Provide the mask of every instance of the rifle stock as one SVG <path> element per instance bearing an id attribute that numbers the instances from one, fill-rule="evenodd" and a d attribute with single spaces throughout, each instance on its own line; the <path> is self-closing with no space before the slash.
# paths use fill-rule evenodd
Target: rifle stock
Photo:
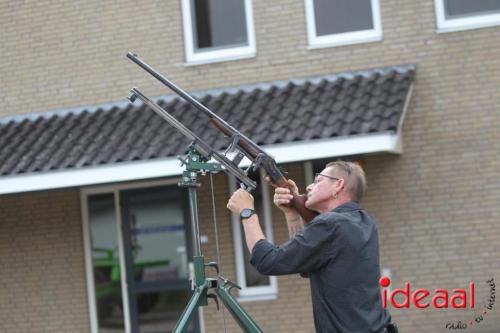
<path id="1" fill-rule="evenodd" d="M 311 221 L 315 217 L 319 214 L 318 213 L 309 209 L 304 205 L 307 199 L 307 195 L 303 194 L 297 195 L 293 193 L 293 189 L 291 183 L 290 185 L 284 176 L 283 178 L 273 183 L 279 187 L 289 188 L 293 196 L 289 206 L 295 208 L 299 214 L 304 220 L 307 223 Z"/>

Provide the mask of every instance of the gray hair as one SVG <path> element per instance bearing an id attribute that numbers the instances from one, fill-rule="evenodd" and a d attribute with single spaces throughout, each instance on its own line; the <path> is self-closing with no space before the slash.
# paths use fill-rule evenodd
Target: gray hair
<path id="1" fill-rule="evenodd" d="M 365 174 L 361 166 L 357 163 L 345 161 L 338 160 L 338 161 L 331 162 L 326 165 L 326 169 L 327 168 L 331 167 L 333 170 L 338 171 L 343 174 L 343 178 L 345 179 L 345 190 L 349 193 L 351 200 L 359 203 L 364 195 L 367 187 Z"/>

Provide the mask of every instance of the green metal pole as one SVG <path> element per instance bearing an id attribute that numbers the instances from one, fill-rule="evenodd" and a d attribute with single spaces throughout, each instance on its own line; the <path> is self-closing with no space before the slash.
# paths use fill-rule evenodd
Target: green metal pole
<path id="1" fill-rule="evenodd" d="M 236 300 L 231 294 L 229 288 L 221 285 L 221 281 L 219 279 L 217 288 L 215 291 L 226 307 L 232 315 L 244 332 L 249 333 L 264 333 L 257 324 Z"/>
<path id="2" fill-rule="evenodd" d="M 186 333 L 188 326 L 191 321 L 194 314 L 197 310 L 200 305 L 200 302 L 204 299 L 206 300 L 206 294 L 209 284 L 208 279 L 203 285 L 196 287 L 194 293 L 185 309 L 182 314 L 174 329 L 172 332 L 175 333 Z"/>

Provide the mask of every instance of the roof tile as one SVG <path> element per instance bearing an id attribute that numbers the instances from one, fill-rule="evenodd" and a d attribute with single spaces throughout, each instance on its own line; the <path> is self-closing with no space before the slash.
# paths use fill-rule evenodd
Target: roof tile
<path id="1" fill-rule="evenodd" d="M 414 65 L 402 66 L 288 81 L 257 85 L 253 88 L 243 87 L 239 89 L 230 88 L 214 93 L 198 94 L 200 101 L 225 120 L 257 143 L 263 145 L 385 131 L 396 131 L 414 74 Z M 0 122 L 0 175 L 5 175 L 84 167 L 130 161 L 170 157 L 185 153 L 189 141 L 146 106 L 129 104 L 114 107 L 108 110 L 101 108 L 91 112 L 84 110 L 32 119 L 28 117 L 15 121 Z M 157 99 L 159 104 L 214 148 L 221 149 L 229 144 L 226 138 L 211 126 L 207 118 L 186 102 L 175 96 Z"/>

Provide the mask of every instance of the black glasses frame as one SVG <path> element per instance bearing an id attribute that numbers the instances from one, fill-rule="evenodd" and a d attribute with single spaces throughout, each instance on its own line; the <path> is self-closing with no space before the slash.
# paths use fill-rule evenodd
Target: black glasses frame
<path id="1" fill-rule="evenodd" d="M 318 181 L 318 176 L 322 176 L 327 178 L 331 180 L 341 180 L 338 178 L 326 175 L 320 173 L 316 173 L 313 183 L 316 184 Z"/>

